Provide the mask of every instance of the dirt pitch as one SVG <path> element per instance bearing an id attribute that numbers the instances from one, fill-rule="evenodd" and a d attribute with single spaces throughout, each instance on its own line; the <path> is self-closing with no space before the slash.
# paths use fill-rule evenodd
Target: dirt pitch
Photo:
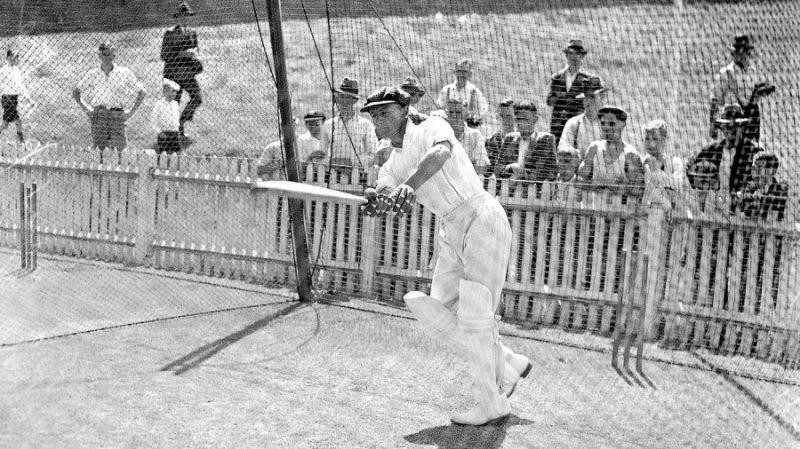
<path id="1" fill-rule="evenodd" d="M 333 304 L 300 304 L 288 293 L 250 284 L 59 258 L 42 259 L 36 273 L 18 272 L 16 254 L 3 250 L 0 261 L 0 448 L 167 447 L 250 448 L 407 448 L 700 447 L 800 447 L 800 388 L 645 360 L 644 376 L 612 370 L 609 354 L 543 341 L 535 334 L 506 325 L 507 343 L 532 357 L 536 368 L 513 397 L 513 415 L 503 426 L 476 428 L 449 425 L 448 414 L 467 406 L 467 365 L 454 354 L 427 339 L 403 310 L 354 300 Z"/>

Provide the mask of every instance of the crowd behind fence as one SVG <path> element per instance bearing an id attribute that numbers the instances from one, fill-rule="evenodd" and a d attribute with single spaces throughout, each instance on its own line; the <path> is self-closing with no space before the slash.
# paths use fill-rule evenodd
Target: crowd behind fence
<path id="1" fill-rule="evenodd" d="M 703 347 L 725 354 L 738 354 L 796 367 L 800 360 L 800 284 L 800 225 L 794 220 L 759 224 L 718 211 L 716 196 L 687 195 L 679 197 L 671 210 L 614 192 L 585 190 L 571 184 L 552 182 L 535 183 L 487 178 L 485 187 L 500 200 L 509 215 L 514 237 L 504 296 L 504 317 L 526 323 L 609 335 L 624 319 L 616 316 L 615 307 L 623 276 L 618 261 L 625 250 L 649 255 L 651 261 L 647 275 L 633 268 L 639 293 L 633 296 L 637 319 L 645 322 L 649 339 L 683 348 Z M 102 164 L 97 153 L 58 146 L 31 153 L 20 147 L 3 146 L 0 161 L 4 175 L 0 182 L 0 244 L 16 248 L 20 232 L 18 194 L 20 184 L 37 185 L 39 251 L 252 281 L 282 288 L 294 283 L 294 264 L 286 199 L 251 189 L 258 172 L 255 159 L 175 156 L 159 157 L 147 151 L 107 152 Z M 397 301 L 409 290 L 428 288 L 436 249 L 437 219 L 419 205 L 407 217 L 366 218 L 353 206 L 317 201 L 306 202 L 306 224 L 315 285 L 319 291 Z M 349 177 L 326 181 L 326 166 L 306 165 L 302 180 L 360 194 L 362 173 L 354 168 Z M 366 171 L 368 182 L 375 180 L 375 169 Z"/>

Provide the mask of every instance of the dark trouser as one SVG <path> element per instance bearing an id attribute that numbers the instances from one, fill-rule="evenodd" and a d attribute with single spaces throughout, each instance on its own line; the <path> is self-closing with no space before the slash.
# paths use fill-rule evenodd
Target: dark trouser
<path id="1" fill-rule="evenodd" d="M 182 151 L 181 150 L 180 139 L 180 133 L 176 131 L 163 131 L 158 134 L 156 152 L 159 154 L 163 153 L 170 154 Z"/>
<path id="2" fill-rule="evenodd" d="M 176 100 L 180 103 L 182 95 L 184 91 L 188 94 L 190 98 L 180 116 L 180 123 L 181 131 L 182 133 L 184 122 L 192 120 L 196 109 L 202 104 L 202 98 L 200 86 L 195 77 L 190 78 L 174 79 L 181 87 L 181 89 L 176 96 Z"/>
<path id="3" fill-rule="evenodd" d="M 121 150 L 127 147 L 127 140 L 124 113 L 121 108 L 108 108 L 104 106 L 96 106 L 91 114 L 91 129 L 94 147 L 102 149 L 108 148 Z"/>

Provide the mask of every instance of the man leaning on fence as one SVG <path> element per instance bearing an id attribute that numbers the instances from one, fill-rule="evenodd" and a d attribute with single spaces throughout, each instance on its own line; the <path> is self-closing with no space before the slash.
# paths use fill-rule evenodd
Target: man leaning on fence
<path id="1" fill-rule="evenodd" d="M 759 152 L 754 157 L 752 171 L 752 179 L 737 196 L 744 214 L 748 219 L 760 219 L 765 220 L 770 218 L 770 214 L 774 213 L 774 219 L 781 222 L 784 218 L 789 188 L 787 183 L 779 181 L 775 176 L 780 166 L 778 156 L 767 152 Z"/>
<path id="2" fill-rule="evenodd" d="M 91 69 L 80 81 L 73 91 L 73 97 L 82 109 L 89 116 L 94 147 L 102 149 L 111 148 L 120 150 L 127 147 L 126 122 L 138 109 L 146 95 L 143 86 L 130 69 L 114 63 L 116 55 L 116 47 L 107 41 L 98 46 L 100 67 Z M 137 96 L 129 110 L 125 108 L 134 94 Z M 88 102 L 83 98 L 84 94 L 91 98 Z"/>
<path id="3" fill-rule="evenodd" d="M 534 181 L 551 181 L 556 178 L 557 170 L 557 163 L 555 153 L 555 140 L 552 134 L 545 132 L 535 132 L 535 126 L 538 120 L 538 111 L 535 105 L 529 101 L 514 103 L 515 120 L 517 131 L 505 135 L 501 145 L 500 155 L 496 158 L 495 175 L 499 178 L 523 179 Z"/>

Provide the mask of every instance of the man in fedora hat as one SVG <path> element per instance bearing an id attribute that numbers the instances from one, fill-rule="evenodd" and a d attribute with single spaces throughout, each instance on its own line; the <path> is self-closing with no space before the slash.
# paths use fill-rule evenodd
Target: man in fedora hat
<path id="1" fill-rule="evenodd" d="M 707 146 L 688 162 L 690 167 L 694 161 L 705 160 L 711 162 L 717 169 L 717 184 L 720 192 L 733 193 L 742 190 L 751 179 L 751 170 L 753 158 L 761 149 L 757 143 L 747 135 L 745 131 L 751 120 L 744 113 L 740 105 L 733 103 L 724 106 L 722 114 L 715 121 L 714 126 L 722 130 L 724 138 Z"/>
<path id="2" fill-rule="evenodd" d="M 195 13 L 187 2 L 181 2 L 173 16 L 177 20 L 177 24 L 165 32 L 162 42 L 160 57 L 164 62 L 164 78 L 175 81 L 180 87 L 175 100 L 180 102 L 184 90 L 190 97 L 180 116 L 179 125 L 179 131 L 182 137 L 186 138 L 185 129 L 185 123 L 192 120 L 196 110 L 202 103 L 201 90 L 196 76 L 203 71 L 203 66 L 198 57 L 198 42 L 197 33 L 187 27 L 187 22 Z"/>
<path id="3" fill-rule="evenodd" d="M 417 79 L 412 77 L 407 77 L 400 86 L 404 90 L 410 95 L 409 114 L 419 114 L 419 112 L 416 105 L 420 102 L 421 98 L 425 95 L 425 90 L 421 86 Z"/>
<path id="4" fill-rule="evenodd" d="M 359 85 L 358 80 L 345 77 L 334 90 L 334 99 L 338 112 L 336 116 L 325 121 L 322 127 L 320 139 L 320 150 L 325 151 L 326 156 L 321 162 L 339 166 L 349 167 L 356 166 L 363 168 L 370 168 L 374 162 L 374 154 L 378 143 L 372 122 L 359 114 L 354 105 L 359 101 Z"/>
<path id="5" fill-rule="evenodd" d="M 479 426 L 507 417 L 511 412 L 508 398 L 514 391 L 520 379 L 527 376 L 533 366 L 527 357 L 515 353 L 501 342 L 496 311 L 501 299 L 511 247 L 511 229 L 505 212 L 499 202 L 485 190 L 464 149 L 445 120 L 434 115 L 416 125 L 408 116 L 409 95 L 401 89 L 384 86 L 369 96 L 363 109 L 371 115 L 379 138 L 390 140 L 393 150 L 388 161 L 381 166 L 376 187 L 364 191 L 368 202 L 361 210 L 368 215 L 403 214 L 409 212 L 415 200 L 437 215 L 442 227 L 438 240 L 440 250 L 432 278 L 430 294 L 414 291 L 403 296 L 407 305 L 427 333 L 467 358 L 471 368 L 472 393 L 477 405 L 465 412 L 452 415 L 451 420 L 457 424 Z"/>
<path id="6" fill-rule="evenodd" d="M 462 103 L 466 122 L 476 126 L 480 124 L 488 111 L 488 104 L 483 94 L 477 86 L 470 81 L 472 74 L 473 65 L 471 59 L 462 59 L 455 65 L 454 72 L 456 80 L 442 88 L 437 99 L 436 103 L 439 108 L 446 110 L 449 101 L 458 101 Z"/>
<path id="7" fill-rule="evenodd" d="M 583 112 L 583 101 L 576 96 L 587 91 L 587 82 L 591 76 L 581 69 L 582 62 L 587 52 L 581 40 L 574 39 L 569 41 L 563 52 L 567 60 L 567 65 L 552 76 L 546 103 L 553 108 L 552 112 L 550 130 L 558 142 L 563 132 L 564 126 L 569 119 Z"/>
<path id="8" fill-rule="evenodd" d="M 600 106 L 605 103 L 605 94 L 607 90 L 599 77 L 591 77 L 586 81 L 585 91 L 575 97 L 582 101 L 583 112 L 569 119 L 564 126 L 562 135 L 558 142 L 558 151 L 568 151 L 575 150 L 579 153 L 582 159 L 591 143 L 601 139 L 600 124 L 597 113 Z"/>
<path id="9" fill-rule="evenodd" d="M 710 136 L 716 139 L 717 129 L 714 125 L 721 106 L 728 104 L 738 104 L 742 109 L 744 116 L 750 120 L 745 130 L 745 137 L 756 141 L 760 139 L 760 112 L 759 101 L 764 97 L 774 92 L 775 87 L 768 83 L 766 77 L 752 61 L 752 57 L 755 49 L 749 35 L 743 34 L 734 37 L 732 46 L 730 46 L 732 61 L 720 70 L 716 77 L 710 101 Z"/>

